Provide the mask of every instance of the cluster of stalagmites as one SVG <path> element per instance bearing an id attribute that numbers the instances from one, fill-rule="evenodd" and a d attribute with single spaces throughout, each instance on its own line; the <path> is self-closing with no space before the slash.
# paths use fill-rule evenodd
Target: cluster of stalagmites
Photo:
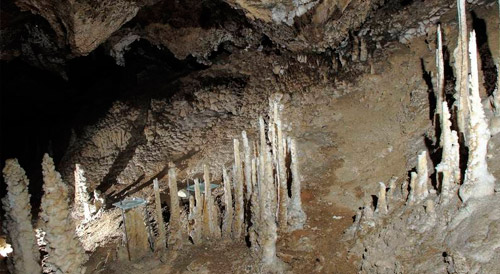
<path id="1" fill-rule="evenodd" d="M 423 204 L 429 217 L 435 217 L 435 202 L 444 207 L 453 199 L 459 198 L 466 207 L 469 200 L 476 200 L 495 194 L 495 177 L 488 171 L 487 160 L 487 153 L 488 143 L 491 135 L 479 93 L 479 82 L 477 58 L 477 50 L 475 32 L 471 31 L 468 44 L 467 37 L 464 0 L 458 0 L 459 30 L 458 45 L 455 51 L 457 78 L 455 101 L 454 105 L 456 110 L 455 115 L 459 132 L 453 130 L 450 109 L 444 93 L 444 66 L 440 27 L 437 28 L 437 47 L 436 51 L 437 79 L 436 97 L 437 106 L 434 124 L 439 123 L 441 134 L 439 138 L 442 151 L 440 163 L 435 167 L 436 185 L 432 185 L 428 167 L 428 158 L 427 151 L 422 151 L 418 153 L 416 171 L 410 172 L 409 183 L 405 182 L 398 188 L 395 183 L 398 179 L 394 177 L 388 186 L 380 182 L 375 211 L 371 202 L 367 203 L 357 214 L 354 225 L 349 230 L 355 234 L 366 228 L 375 226 L 374 216 L 384 215 L 391 211 L 390 202 L 398 199 L 406 201 L 407 206 L 419 205 Z M 463 178 L 460 166 L 460 146 L 464 146 L 468 151 L 467 165 Z M 493 94 L 491 101 L 498 100 Z M 430 222 L 436 218 L 424 219 Z M 495 104 L 491 105 L 495 112 Z"/>
<path id="2" fill-rule="evenodd" d="M 48 255 L 43 261 L 44 268 L 55 273 L 85 273 L 83 265 L 87 258 L 79 240 L 77 239 L 69 205 L 68 187 L 62 180 L 60 175 L 56 170 L 52 159 L 45 153 L 42 164 L 42 169 L 44 184 L 43 188 L 44 194 L 42 198 L 39 228 L 45 234 L 44 238 Z M 6 163 L 3 173 L 7 186 L 8 193 L 3 203 L 6 214 L 5 226 L 13 247 L 13 255 L 10 261 L 10 272 L 15 273 L 41 273 L 40 256 L 34 231 L 31 221 L 31 207 L 29 201 L 28 187 L 29 181 L 16 159 L 8 159 Z"/>
<path id="3" fill-rule="evenodd" d="M 203 182 L 194 178 L 194 196 L 189 194 L 189 211 L 186 215 L 179 206 L 176 171 L 173 165 L 168 170 L 168 184 L 170 191 L 170 219 L 168 223 L 168 232 L 164 229 L 158 183 L 154 183 L 157 222 L 159 226 L 155 249 L 157 251 L 168 249 L 179 250 L 190 239 L 195 245 L 208 241 L 223 239 L 224 240 L 243 241 L 246 236 L 250 240 L 251 248 L 262 260 L 263 267 L 272 271 L 277 270 L 282 266 L 276 255 L 276 244 L 278 232 L 284 233 L 302 228 L 307 217 L 302 209 L 300 194 L 300 180 L 297 151 L 295 141 L 283 135 L 278 100 L 272 100 L 267 132 L 266 133 L 264 118 L 259 118 L 259 141 L 251 143 L 245 131 L 242 132 L 242 142 L 238 139 L 233 139 L 234 155 L 234 162 L 232 166 L 232 184 L 226 167 L 222 167 L 222 184 L 223 194 L 221 208 L 215 201 L 212 191 L 213 185 L 208 166 L 203 165 Z M 291 180 L 290 198 L 288 187 Z"/>

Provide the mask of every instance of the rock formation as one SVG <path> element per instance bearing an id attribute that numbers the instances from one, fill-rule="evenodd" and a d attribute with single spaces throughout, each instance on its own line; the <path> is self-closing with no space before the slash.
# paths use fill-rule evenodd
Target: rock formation
<path id="1" fill-rule="evenodd" d="M 158 228 L 158 237 L 155 244 L 155 251 L 161 251 L 165 249 L 167 245 L 166 237 L 166 233 L 163 216 L 161 204 L 160 192 L 159 189 L 158 180 L 156 177 L 153 182 L 154 193 L 155 197 L 155 202 L 156 220 Z"/>
<path id="2" fill-rule="evenodd" d="M 92 218 L 91 214 L 90 197 L 88 191 L 87 180 L 86 180 L 83 168 L 78 164 L 76 164 L 74 173 L 75 181 L 75 201 L 74 205 L 76 214 L 81 216 L 83 214 L 83 222 L 88 222 Z"/>
<path id="3" fill-rule="evenodd" d="M 170 193 L 170 212 L 169 227 L 168 246 L 176 250 L 181 249 L 183 244 L 181 224 L 179 202 L 176 173 L 175 167 L 173 164 L 169 164 L 168 176 L 168 180 Z"/>
<path id="4" fill-rule="evenodd" d="M 490 134 L 481 101 L 479 93 L 479 86 L 476 39 L 474 30 L 472 30 L 469 45 L 469 51 L 471 70 L 471 74 L 469 79 L 470 99 L 470 112 L 469 151 L 469 156 L 463 185 L 460 188 L 460 198 L 465 202 L 471 198 L 479 198 L 494 194 L 495 179 L 488 170 L 488 167 L 486 159 L 488 146 L 488 142 L 490 138 Z"/>
<path id="5" fill-rule="evenodd" d="M 233 142 L 234 146 L 234 154 L 233 177 L 233 183 L 235 191 L 235 208 L 233 226 L 233 238 L 237 239 L 241 238 L 244 225 L 244 202 L 243 195 L 244 197 L 243 189 L 243 180 L 244 180 L 243 176 L 242 163 L 240 155 L 239 144 L 239 140 L 234 138 Z"/>
<path id="6" fill-rule="evenodd" d="M 224 195 L 224 200 L 225 210 L 223 223 L 222 230 L 222 234 L 224 238 L 230 238 L 233 236 L 231 230 L 232 232 L 233 212 L 233 206 L 231 188 L 230 182 L 225 167 L 223 167 L 223 173 Z"/>
<path id="7" fill-rule="evenodd" d="M 293 138 L 288 138 L 288 146 L 290 151 L 291 165 L 292 182 L 291 187 L 291 198 L 288 210 L 288 222 L 290 230 L 302 229 L 305 223 L 306 219 L 306 215 L 302 208 L 301 193 L 301 179 L 299 169 L 299 158 L 297 154 L 296 142 Z"/>
<path id="8" fill-rule="evenodd" d="M 28 192 L 29 181 L 24 171 L 16 159 L 8 159 L 3 170 L 3 175 L 7 188 L 7 195 L 2 201 L 3 208 L 6 213 L 5 218 L 2 225 L 8 234 L 12 245 L 13 252 L 11 261 L 9 263 L 9 269 L 11 273 L 41 273 L 40 260 L 40 254 L 36 244 L 35 233 L 31 221 L 32 217 L 31 214 L 30 195 Z"/>
<path id="9" fill-rule="evenodd" d="M 72 222 L 70 214 L 68 195 L 68 187 L 62 180 L 60 175 L 55 169 L 54 163 L 51 157 L 45 153 L 42 164 L 42 169 L 44 184 L 43 186 L 44 192 L 42 199 L 40 217 L 42 221 L 42 230 L 46 233 L 45 238 L 47 245 L 48 258 L 45 262 L 49 268 L 57 273 L 85 273 L 85 268 L 83 265 L 87 259 L 85 252 L 75 234 L 75 226 Z"/>

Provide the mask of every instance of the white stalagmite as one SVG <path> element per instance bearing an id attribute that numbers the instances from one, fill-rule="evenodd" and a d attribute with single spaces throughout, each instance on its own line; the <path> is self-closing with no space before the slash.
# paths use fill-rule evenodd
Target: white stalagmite
<path id="1" fill-rule="evenodd" d="M 296 143 L 294 139 L 288 137 L 288 146 L 290 151 L 291 163 L 291 174 L 292 178 L 291 189 L 291 198 L 288 209 L 288 218 L 289 230 L 294 231 L 292 230 L 302 229 L 304 224 L 306 220 L 306 215 L 302 208 L 301 195 L 301 176 L 299 172 L 299 167 Z"/>
<path id="2" fill-rule="evenodd" d="M 199 181 L 198 179 L 194 179 L 195 196 L 195 200 L 194 217 L 194 223 L 193 230 L 191 236 L 192 239 L 195 245 L 201 243 L 202 239 L 201 234 L 202 236 L 203 218 L 202 214 L 203 212 L 203 206 L 204 204 L 203 199 L 201 193 Z"/>
<path id="3" fill-rule="evenodd" d="M 251 159 L 252 161 L 251 153 L 251 149 L 249 145 L 249 142 L 246 131 L 242 131 L 243 150 L 244 156 L 244 165 L 245 185 L 246 187 L 245 198 L 248 204 L 249 200 L 250 201 L 253 190 L 252 186 L 251 177 L 252 176 L 251 171 Z"/>
<path id="4" fill-rule="evenodd" d="M 446 101 L 441 104 L 442 108 L 441 123 L 441 138 L 440 136 L 442 151 L 442 159 L 441 163 L 437 165 L 436 170 L 442 174 L 441 189 L 441 194 L 440 198 L 442 203 L 448 202 L 454 194 L 453 192 L 454 186 L 458 184 L 460 180 L 459 159 L 459 150 L 458 137 L 456 131 L 452 130 L 451 129 L 450 113 Z"/>
<path id="5" fill-rule="evenodd" d="M 378 198 L 377 207 L 376 211 L 381 214 L 387 214 L 388 210 L 387 206 L 386 193 L 386 187 L 384 183 L 383 182 L 379 182 L 379 191 Z"/>
<path id="6" fill-rule="evenodd" d="M 170 162 L 168 173 L 168 180 L 170 192 L 170 214 L 169 227 L 168 246 L 174 249 L 179 250 L 182 246 L 183 243 L 182 238 L 182 233 L 179 204 L 177 183 L 175 166 Z"/>
<path id="7" fill-rule="evenodd" d="M 418 176 L 416 172 L 411 172 L 410 177 L 410 189 L 408 197 L 408 205 L 413 205 L 413 204 L 416 200 L 416 196 L 417 180 Z"/>
<path id="8" fill-rule="evenodd" d="M 442 111 L 441 107 L 442 103 L 444 100 L 444 86 L 445 82 L 444 73 L 444 62 L 443 57 L 442 42 L 441 27 L 442 26 L 438 25 L 437 32 L 437 44 L 436 55 L 437 77 L 437 81 L 436 98 L 437 104 L 436 102 L 437 107 L 436 110 L 437 114 L 441 116 L 442 115 Z"/>
<path id="9" fill-rule="evenodd" d="M 42 273 L 39 259 L 40 255 L 36 244 L 35 233 L 31 221 L 32 216 L 31 213 L 30 196 L 28 192 L 29 181 L 24 171 L 16 159 L 7 159 L 3 171 L 4 180 L 7 186 L 7 193 L 5 197 L 2 201 L 3 207 L 6 213 L 3 225 L 4 229 L 8 232 L 13 251 L 12 260 L 9 264 L 9 269 L 11 273 Z"/>
<path id="10" fill-rule="evenodd" d="M 213 238 L 217 236 L 215 224 L 216 222 L 214 206 L 214 202 L 212 198 L 211 191 L 211 186 L 210 175 L 209 170 L 207 165 L 204 165 L 204 194 L 205 194 L 203 210 L 203 228 L 202 232 L 203 236 L 209 238 Z"/>
<path id="11" fill-rule="evenodd" d="M 427 197 L 429 192 L 428 189 L 428 185 L 429 177 L 427 165 L 427 151 L 423 151 L 418 155 L 417 160 L 417 173 L 418 177 L 417 179 L 416 194 L 416 198 L 419 200 L 423 200 Z"/>
<path id="12" fill-rule="evenodd" d="M 262 262 L 265 267 L 273 267 L 278 261 L 276 254 L 277 227 L 274 213 L 272 209 L 272 205 L 274 202 L 270 188 L 274 186 L 272 162 L 270 153 L 266 151 L 266 155 L 261 158 L 265 158 L 264 169 L 264 177 L 261 185 L 264 199 L 263 203 L 261 221 L 262 228 L 260 238 L 260 245 L 262 248 Z"/>
<path id="13" fill-rule="evenodd" d="M 75 208 L 78 215 L 83 214 L 84 220 L 82 221 L 86 222 L 90 221 L 91 217 L 91 213 L 89 201 L 90 201 L 90 197 L 88 191 L 87 181 L 84 174 L 84 170 L 81 168 L 80 164 L 76 164 L 74 173 L 75 187 Z"/>
<path id="14" fill-rule="evenodd" d="M 260 156 L 264 158 L 268 151 L 272 151 L 272 146 L 270 150 L 268 145 L 267 145 L 265 128 L 264 121 L 262 117 L 259 117 L 259 122 L 260 144 Z M 270 185 L 269 191 L 271 191 L 271 195 L 274 202 L 271 204 L 272 208 L 272 210 L 276 215 L 277 205 L 277 190 L 273 179 L 273 183 L 271 187 Z M 263 171 L 265 168 L 265 162 L 268 160 L 262 159 L 261 158 L 261 163 Z M 269 128 L 270 132 L 268 132 L 268 135 L 275 131 L 273 130 L 271 133 L 271 129 L 274 128 L 270 122 Z M 274 161 L 272 158 L 272 154 L 270 158 L 271 164 L 273 167 L 274 165 Z M 273 137 L 272 135 L 271 138 Z M 274 179 L 274 174 L 273 177 Z"/>
<path id="15" fill-rule="evenodd" d="M 224 197 L 225 211 L 223 223 L 222 232 L 224 238 L 231 238 L 232 236 L 232 231 L 233 211 L 232 198 L 230 181 L 229 181 L 226 169 L 227 168 L 223 167 L 223 175 L 224 193 Z"/>
<path id="16" fill-rule="evenodd" d="M 41 203 L 41 210 L 40 217 L 42 221 L 42 230 L 46 233 L 45 238 L 47 245 L 47 249 L 48 257 L 45 263 L 57 273 L 73 273 L 77 274 L 86 272 L 83 265 L 87 258 L 85 252 L 75 234 L 75 227 L 71 220 L 68 199 L 68 187 L 62 180 L 60 175 L 56 170 L 52 159 L 46 153 L 43 158 L 42 169 L 44 184 L 43 186 L 44 192 Z"/>
<path id="17" fill-rule="evenodd" d="M 251 204 L 250 208 L 251 214 L 251 226 L 249 230 L 249 236 L 251 244 L 251 248 L 255 251 L 259 250 L 258 249 L 258 245 L 257 232 L 259 231 L 260 217 L 261 216 L 259 200 L 259 187 L 257 184 L 257 161 L 254 157 L 251 162 L 251 169 L 252 175 L 251 179 L 253 187 L 253 192 L 251 198 Z"/>
<path id="18" fill-rule="evenodd" d="M 494 111 L 494 115 L 498 117 L 500 117 L 500 60 L 498 65 L 497 63 L 497 80 L 496 89 L 493 94 L 492 99 L 492 103 Z"/>
<path id="19" fill-rule="evenodd" d="M 233 226 L 233 238 L 237 239 L 241 238 L 242 234 L 242 230 L 244 226 L 244 205 L 243 194 L 243 173 L 239 147 L 239 142 L 238 138 L 233 140 L 234 150 L 234 155 L 233 178 L 233 182 L 235 194 L 235 208 Z"/>
<path id="20" fill-rule="evenodd" d="M 396 176 L 392 176 L 388 184 L 389 191 L 387 193 L 387 199 L 390 200 L 394 199 L 394 195 L 396 191 L 396 183 L 399 178 Z"/>
<path id="21" fill-rule="evenodd" d="M 469 118 L 469 113 L 468 78 L 468 74 L 469 64 L 467 54 L 467 28 L 465 0 L 457 0 L 458 20 L 458 24 L 459 28 L 457 46 L 454 52 L 455 63 L 454 64 L 456 79 L 456 85 L 455 89 L 456 93 L 457 115 L 458 129 L 464 136 L 467 145 L 468 135 L 468 126 L 467 122 Z"/>
<path id="22" fill-rule="evenodd" d="M 475 32 L 471 31 L 469 48 L 471 67 L 471 72 L 469 85 L 470 89 L 470 107 L 471 105 L 470 118 L 469 157 L 463 185 L 460 188 L 460 198 L 465 202 L 471 198 L 480 198 L 494 193 L 495 179 L 492 174 L 488 171 L 487 161 L 486 160 L 488 143 L 490 138 L 490 133 L 488 127 L 488 123 L 483 111 L 481 100 L 479 93 L 479 86 L 477 60 L 477 49 Z"/>
<path id="23" fill-rule="evenodd" d="M 287 182 L 286 165 L 285 161 L 286 157 L 284 146 L 285 148 L 281 126 L 281 120 L 279 116 L 277 116 L 275 121 L 276 125 L 277 135 L 277 145 L 278 159 L 277 163 L 279 188 L 279 203 L 278 222 L 280 231 L 284 232 L 287 231 L 287 221 L 289 200 L 288 193 Z"/>
<path id="24" fill-rule="evenodd" d="M 160 251 L 165 249 L 167 244 L 166 239 L 166 233 L 164 221 L 162 211 L 160 195 L 160 192 L 157 178 L 156 177 L 153 181 L 153 185 L 155 198 L 155 203 L 156 219 L 158 227 L 158 238 L 156 242 L 155 247 L 156 251 Z"/>

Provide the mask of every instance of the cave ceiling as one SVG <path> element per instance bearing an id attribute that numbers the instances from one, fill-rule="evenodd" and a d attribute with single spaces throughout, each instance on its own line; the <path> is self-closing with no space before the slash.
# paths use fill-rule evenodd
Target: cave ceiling
<path id="1" fill-rule="evenodd" d="M 193 57 L 200 65 L 210 66 L 214 55 L 222 49 L 227 51 L 257 49 L 267 42 L 282 51 L 297 54 L 336 52 L 341 55 L 343 51 L 365 42 L 365 47 L 373 49 L 384 46 L 384 42 L 396 40 L 403 42 L 413 35 L 424 34 L 427 26 L 439 20 L 439 16 L 454 6 L 454 1 L 338 0 L 222 0 L 210 1 L 136 0 L 78 0 L 63 1 L 51 0 L 18 0 L 13 2 L 2 2 L 2 40 L 0 46 L 1 60 L 5 61 L 20 58 L 37 67 L 67 78 L 67 64 L 69 60 L 90 54 L 101 48 L 121 66 L 125 65 L 124 55 L 136 41 L 147 41 L 155 47 L 167 50 L 180 60 Z"/>

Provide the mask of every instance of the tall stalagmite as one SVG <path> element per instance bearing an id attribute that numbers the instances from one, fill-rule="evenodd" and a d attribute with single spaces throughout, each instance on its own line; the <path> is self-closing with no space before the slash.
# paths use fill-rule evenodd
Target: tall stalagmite
<path id="1" fill-rule="evenodd" d="M 42 169 L 44 183 L 43 187 L 44 191 L 41 204 L 42 211 L 40 215 L 42 222 L 42 230 L 46 233 L 45 238 L 47 245 L 47 249 L 48 257 L 46 261 L 47 265 L 57 273 L 84 273 L 85 271 L 83 264 L 87 259 L 85 252 L 75 234 L 75 227 L 71 220 L 68 199 L 68 187 L 62 180 L 60 175 L 55 169 L 54 163 L 51 157 L 46 153 L 43 158 Z"/>
<path id="2" fill-rule="evenodd" d="M 494 193 L 495 179 L 488 169 L 486 157 L 490 135 L 487 122 L 482 105 L 479 93 L 479 84 L 477 58 L 477 49 L 475 32 L 473 30 L 470 37 L 469 49 L 471 66 L 471 72 L 469 85 L 470 89 L 470 121 L 469 156 L 463 185 L 460 188 L 460 197 L 465 202 L 471 198 L 480 198 Z"/>
<path id="3" fill-rule="evenodd" d="M 158 238 L 156 241 L 155 246 L 155 250 L 158 251 L 164 250 L 166 247 L 167 242 L 166 241 L 166 234 L 165 225 L 162 212 L 160 193 L 157 177 L 153 181 L 153 185 L 155 197 L 155 206 L 156 216 L 158 228 Z"/>
<path id="4" fill-rule="evenodd" d="M 203 226 L 203 215 L 202 217 L 204 204 L 201 192 L 199 181 L 198 179 L 194 179 L 195 196 L 195 200 L 194 217 L 194 223 L 193 230 L 191 234 L 191 237 L 195 245 L 201 243 L 202 237 L 201 238 Z"/>
<path id="5" fill-rule="evenodd" d="M 4 180 L 7 186 L 7 195 L 2 199 L 3 208 L 6 212 L 3 227 L 7 232 L 12 243 L 13 252 L 11 261 L 9 263 L 9 269 L 11 273 L 42 273 L 39 259 L 40 255 L 36 244 L 35 233 L 31 221 L 32 217 L 31 213 L 30 196 L 28 189 L 29 181 L 24 171 L 16 159 L 7 159 L 3 171 Z"/>
<path id="6" fill-rule="evenodd" d="M 251 149 L 249 143 L 249 142 L 246 131 L 242 131 L 243 150 L 244 156 L 244 167 L 245 185 L 246 189 L 245 194 L 245 198 L 248 204 L 249 200 L 250 201 L 253 190 L 252 186 L 251 177 Z"/>
<path id="7" fill-rule="evenodd" d="M 169 229 L 168 246 L 178 250 L 182 247 L 182 233 L 179 204 L 177 182 L 175 166 L 171 163 L 169 165 L 168 176 L 170 192 L 170 212 Z"/>
<path id="8" fill-rule="evenodd" d="M 291 163 L 291 173 L 292 177 L 291 192 L 291 198 L 288 210 L 288 218 L 289 230 L 293 230 L 302 229 L 304 224 L 306 220 L 306 215 L 302 208 L 301 195 L 301 176 L 299 172 L 299 167 L 297 151 L 296 145 L 296 141 L 292 138 L 288 138 L 288 146 L 290 151 Z"/>
<path id="9" fill-rule="evenodd" d="M 232 234 L 233 210 L 232 195 L 230 182 L 228 177 L 227 172 L 225 167 L 223 167 L 223 175 L 224 193 L 224 197 L 225 211 L 222 232 L 224 238 L 232 238 Z"/>
<path id="10" fill-rule="evenodd" d="M 241 237 L 244 224 L 244 212 L 243 189 L 243 175 L 241 158 L 240 156 L 239 143 L 238 139 L 234 139 L 234 157 L 233 176 L 235 195 L 235 208 L 233 226 L 233 238 L 238 239 Z"/>
<path id="11" fill-rule="evenodd" d="M 451 123 L 450 119 L 451 117 L 446 100 L 441 105 L 441 136 L 440 138 L 442 150 L 442 159 L 441 163 L 437 165 L 436 170 L 442 174 L 441 189 L 441 194 L 440 198 L 442 203 L 445 203 L 454 196 L 453 188 L 460 182 L 459 150 L 458 137 L 457 132 L 451 129 Z"/>
<path id="12" fill-rule="evenodd" d="M 77 215 L 83 215 L 83 221 L 86 222 L 90 221 L 91 217 L 90 203 L 90 197 L 88 191 L 87 181 L 85 177 L 84 171 L 80 164 L 76 164 L 74 173 L 75 185 L 75 203 L 74 205 Z"/>
<path id="13" fill-rule="evenodd" d="M 442 114 L 441 110 L 442 111 L 441 107 L 442 103 L 444 100 L 444 86 L 445 82 L 444 73 L 444 62 L 442 44 L 441 26 L 439 25 L 438 24 L 437 33 L 437 45 L 436 54 L 437 76 L 437 81 L 436 98 L 437 104 L 436 113 L 441 116 Z M 434 122 L 438 122 L 440 121 L 436 121 Z"/>
<path id="14" fill-rule="evenodd" d="M 459 28 L 457 46 L 454 52 L 455 61 L 454 66 L 456 78 L 456 84 L 455 89 L 456 93 L 457 115 L 458 128 L 461 134 L 465 137 L 466 142 L 468 139 L 468 131 L 469 107 L 468 84 L 468 73 L 469 65 L 467 53 L 467 32 L 466 9 L 465 0 L 457 0 L 458 20 L 458 24 Z"/>
<path id="15" fill-rule="evenodd" d="M 262 248 L 262 262 L 265 267 L 273 267 L 278 261 L 276 254 L 277 228 L 275 217 L 272 205 L 274 202 L 270 188 L 274 185 L 271 153 L 267 152 L 263 155 L 264 161 L 264 176 L 261 190 L 264 195 L 260 196 L 264 198 L 262 209 L 261 223 L 262 227 L 260 231 L 260 244 Z"/>
<path id="16" fill-rule="evenodd" d="M 289 200 L 288 193 L 288 189 L 287 184 L 288 184 L 286 167 L 285 158 L 286 160 L 284 140 L 281 125 L 281 120 L 278 114 L 275 121 L 277 134 L 277 149 L 278 159 L 277 172 L 279 192 L 279 203 L 278 222 L 280 231 L 284 232 L 287 231 L 287 221 Z"/>

